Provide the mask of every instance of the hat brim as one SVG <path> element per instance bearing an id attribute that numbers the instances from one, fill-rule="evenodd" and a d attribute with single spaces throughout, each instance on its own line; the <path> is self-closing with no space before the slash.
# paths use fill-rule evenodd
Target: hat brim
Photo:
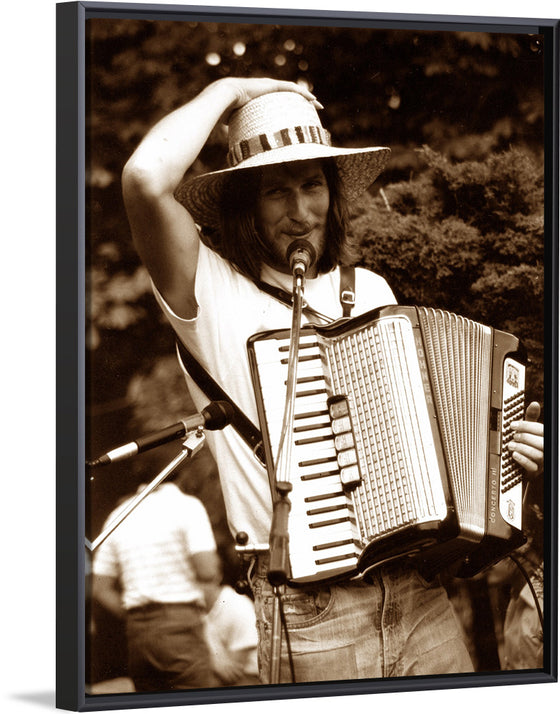
<path id="1" fill-rule="evenodd" d="M 219 226 L 218 213 L 220 209 L 221 197 L 224 184 L 228 177 L 235 172 L 241 173 L 246 170 L 288 162 L 309 160 L 319 158 L 333 158 L 338 168 L 345 196 L 350 201 L 355 200 L 369 188 L 383 170 L 388 160 L 391 150 L 386 147 L 374 147 L 350 149 L 337 148 L 316 144 L 306 144 L 304 153 L 301 145 L 293 145 L 278 148 L 250 157 L 237 166 L 215 171 L 185 180 L 175 192 L 175 197 L 189 212 L 197 224 L 214 228 Z"/>

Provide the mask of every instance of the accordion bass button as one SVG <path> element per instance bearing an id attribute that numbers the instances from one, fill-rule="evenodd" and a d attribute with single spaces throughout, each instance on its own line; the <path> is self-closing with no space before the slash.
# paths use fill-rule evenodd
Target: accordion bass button
<path id="1" fill-rule="evenodd" d="M 350 432 L 352 428 L 349 416 L 344 416 L 340 418 L 333 419 L 331 423 L 332 429 L 334 434 L 341 434 L 346 432 Z"/>
<path id="2" fill-rule="evenodd" d="M 335 449 L 338 451 L 353 450 L 355 445 L 353 433 L 351 432 L 347 432 L 342 434 L 338 434 L 335 438 Z"/>
<path id="3" fill-rule="evenodd" d="M 337 457 L 338 465 L 342 468 L 349 466 L 357 465 L 357 455 L 355 449 L 348 449 L 337 453 Z"/>
<path id="4" fill-rule="evenodd" d="M 349 416 L 349 408 L 346 397 L 340 395 L 330 397 L 327 401 L 330 416 L 332 420 L 336 420 L 345 417 Z"/>
<path id="5" fill-rule="evenodd" d="M 361 478 L 359 469 L 357 464 L 353 464 L 353 465 L 341 468 L 340 472 L 340 476 L 342 484 L 344 489 L 353 489 L 357 487 L 361 482 Z"/>

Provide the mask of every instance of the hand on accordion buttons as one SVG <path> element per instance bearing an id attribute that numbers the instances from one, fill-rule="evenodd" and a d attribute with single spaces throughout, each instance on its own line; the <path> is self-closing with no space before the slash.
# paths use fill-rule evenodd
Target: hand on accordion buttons
<path id="1" fill-rule="evenodd" d="M 540 415 L 541 408 L 538 402 L 533 402 L 527 407 L 524 420 L 512 423 L 514 434 L 508 445 L 513 457 L 527 472 L 531 476 L 538 476 L 543 471 L 544 451 L 544 429 L 543 424 L 537 421 Z"/>

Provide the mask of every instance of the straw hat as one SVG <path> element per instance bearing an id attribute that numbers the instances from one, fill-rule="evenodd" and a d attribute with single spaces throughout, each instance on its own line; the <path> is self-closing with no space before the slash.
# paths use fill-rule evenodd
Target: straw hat
<path id="1" fill-rule="evenodd" d="M 232 113 L 229 122 L 229 148 L 227 160 L 228 168 L 204 174 L 184 181 L 175 192 L 176 199 L 184 205 L 197 223 L 212 227 L 219 225 L 218 214 L 221 194 L 226 177 L 234 172 L 242 172 L 247 169 L 286 162 L 331 157 L 335 159 L 347 200 L 354 200 L 372 184 L 384 168 L 391 150 L 385 147 L 374 147 L 347 149 L 332 147 L 329 132 L 322 127 L 317 111 L 311 102 L 295 92 L 283 91 L 260 95 Z"/>

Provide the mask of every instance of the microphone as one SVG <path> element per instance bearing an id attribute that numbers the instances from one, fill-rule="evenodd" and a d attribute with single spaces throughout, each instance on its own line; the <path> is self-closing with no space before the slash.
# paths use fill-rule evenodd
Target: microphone
<path id="1" fill-rule="evenodd" d="M 151 433 L 110 451 L 95 460 L 87 462 L 87 466 L 94 466 L 103 465 L 126 459 L 142 452 L 185 436 L 189 432 L 201 428 L 212 430 L 220 430 L 230 423 L 234 415 L 234 410 L 229 401 L 216 401 L 208 404 L 201 412 L 188 417 L 175 424 Z"/>
<path id="2" fill-rule="evenodd" d="M 303 278 L 309 269 L 316 261 L 316 252 L 312 244 L 308 241 L 304 239 L 295 239 L 288 247 L 286 255 L 289 265 L 294 277 L 298 276 Z"/>

